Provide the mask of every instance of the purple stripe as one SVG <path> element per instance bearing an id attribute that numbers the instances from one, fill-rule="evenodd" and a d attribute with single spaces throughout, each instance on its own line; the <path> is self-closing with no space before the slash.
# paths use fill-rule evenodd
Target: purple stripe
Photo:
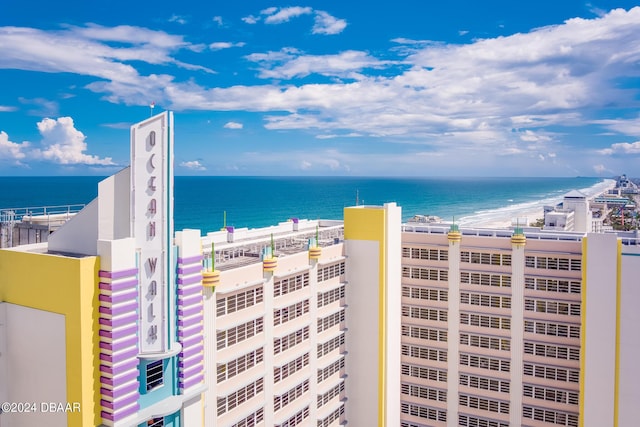
<path id="1" fill-rule="evenodd" d="M 191 357 L 195 355 L 203 352 L 204 347 L 203 343 L 198 344 L 200 345 L 194 345 L 184 349 L 180 354 L 180 359 L 185 359 Z"/>
<path id="2" fill-rule="evenodd" d="M 115 317 L 123 314 L 132 312 L 136 312 L 137 308 L 137 301 L 132 301 L 120 304 L 113 306 L 109 306 L 101 305 L 99 308 L 99 312 L 104 315 Z"/>
<path id="3" fill-rule="evenodd" d="M 132 269 L 124 270 L 113 272 L 101 270 L 99 270 L 99 277 L 101 277 L 113 279 L 119 279 L 119 278 L 135 276 L 138 272 L 138 268 L 134 268 Z"/>
<path id="4" fill-rule="evenodd" d="M 180 369 L 183 376 L 188 376 L 190 375 L 185 372 L 197 366 L 198 366 L 202 369 L 205 367 L 202 364 L 204 357 L 202 356 L 198 357 L 195 357 L 191 358 L 181 361 L 179 361 L 178 365 Z"/>
<path id="5" fill-rule="evenodd" d="M 190 337 L 196 335 L 202 335 L 202 334 L 204 327 L 201 323 L 197 325 L 187 329 L 182 329 L 178 331 L 178 335 L 179 339 L 181 338 L 185 338 Z"/>
<path id="6" fill-rule="evenodd" d="M 186 381 L 179 381 L 179 387 L 183 389 L 187 389 L 193 386 L 202 382 L 204 378 L 204 374 L 202 373 L 190 379 L 184 380 Z"/>
<path id="7" fill-rule="evenodd" d="M 184 320 L 178 320 L 178 328 L 181 329 L 187 328 L 196 324 L 202 321 L 202 316 L 194 316 L 188 318 Z"/>
<path id="8" fill-rule="evenodd" d="M 111 331 L 101 330 L 99 332 L 99 336 L 108 338 L 112 340 L 117 340 L 120 338 L 124 338 L 137 333 L 137 325 L 132 325 L 132 326 L 124 328 Z"/>
<path id="9" fill-rule="evenodd" d="M 197 264 L 185 267 L 178 267 L 177 270 L 177 274 L 191 274 L 199 272 L 202 270 L 202 266 L 203 265 Z"/>
<path id="10" fill-rule="evenodd" d="M 125 384 L 134 380 L 136 384 L 139 384 L 137 380 L 139 373 L 137 369 L 135 369 L 123 375 L 122 374 L 114 377 L 113 378 L 101 376 L 100 379 L 100 383 L 115 388 L 119 387 Z"/>
<path id="11" fill-rule="evenodd" d="M 178 292 L 178 296 L 184 297 L 196 294 L 201 295 L 202 287 L 200 286 L 190 286 L 192 287 L 183 288 L 179 288 L 177 294 Z"/>
<path id="12" fill-rule="evenodd" d="M 177 308 L 178 316 L 186 317 L 194 315 L 201 312 L 202 311 L 202 307 L 203 306 L 199 305 L 198 306 L 194 306 L 186 308 L 180 307 Z"/>
<path id="13" fill-rule="evenodd" d="M 185 285 L 198 283 L 202 281 L 202 275 L 200 274 L 198 275 L 190 276 L 184 279 L 182 278 L 178 278 L 176 282 L 177 282 L 178 285 Z"/>
<path id="14" fill-rule="evenodd" d="M 184 297 L 179 297 L 178 300 L 178 306 L 180 307 L 199 306 L 201 305 L 203 301 L 203 297 L 201 293 L 197 293 L 199 294 L 196 294 Z"/>
<path id="15" fill-rule="evenodd" d="M 133 336 L 129 338 L 121 341 L 119 341 L 110 343 L 101 341 L 99 344 L 99 346 L 102 350 L 112 352 L 117 352 L 130 347 L 137 347 L 137 340 L 138 342 L 137 336 Z"/>
<path id="16" fill-rule="evenodd" d="M 184 346 L 182 347 L 190 347 L 203 341 L 203 337 L 200 335 L 195 335 L 178 341 Z"/>
<path id="17" fill-rule="evenodd" d="M 125 410 L 119 411 L 116 413 L 112 413 L 108 411 L 103 410 L 101 413 L 102 418 L 115 422 L 119 421 L 137 412 L 140 408 L 138 403 Z"/>
<path id="18" fill-rule="evenodd" d="M 194 365 L 196 366 L 191 366 L 186 370 L 180 370 L 180 372 L 178 375 L 178 381 L 182 380 L 183 381 L 187 380 L 196 376 L 199 375 L 204 372 L 204 366 Z"/>
<path id="19" fill-rule="evenodd" d="M 99 324 L 111 328 L 116 328 L 125 325 L 137 322 L 137 313 L 133 312 L 134 313 L 128 313 L 127 315 L 119 317 L 109 319 L 105 318 L 99 318 Z"/>
<path id="20" fill-rule="evenodd" d="M 181 258 L 183 257 L 178 257 L 177 262 L 182 265 L 186 264 L 190 264 L 198 262 L 201 262 L 203 258 L 203 255 L 199 254 L 201 255 L 197 255 L 189 257 Z"/>
<path id="21" fill-rule="evenodd" d="M 99 294 L 99 301 L 105 303 L 113 305 L 124 302 L 134 301 L 137 297 L 137 289 L 133 289 L 125 293 L 114 296 L 113 295 L 109 295 Z"/>
<path id="22" fill-rule="evenodd" d="M 135 347 L 129 350 L 109 355 L 110 354 L 100 353 L 99 359 L 102 361 L 107 362 L 112 364 L 116 364 L 120 363 L 137 356 L 139 350 Z"/>
<path id="23" fill-rule="evenodd" d="M 120 282 L 113 283 L 101 282 L 99 284 L 99 289 L 107 291 L 117 292 L 118 291 L 137 286 L 138 282 L 137 278 L 133 278 L 128 280 Z"/>
<path id="24" fill-rule="evenodd" d="M 106 364 L 101 364 L 99 368 L 101 373 L 105 376 L 116 377 L 119 375 L 124 375 L 128 372 L 133 371 L 137 373 L 138 367 L 139 362 L 137 358 L 132 358 L 118 365 Z"/>
<path id="25" fill-rule="evenodd" d="M 138 392 L 130 395 L 125 398 L 118 398 L 113 402 L 103 399 L 100 400 L 101 405 L 103 408 L 107 408 L 116 411 L 120 410 L 134 403 L 137 403 L 139 396 Z"/>
<path id="26" fill-rule="evenodd" d="M 128 394 L 138 390 L 139 386 L 138 381 L 132 382 L 122 387 L 115 389 L 109 389 L 101 387 L 100 390 L 102 396 L 109 398 L 105 400 L 113 400 L 119 396 Z"/>

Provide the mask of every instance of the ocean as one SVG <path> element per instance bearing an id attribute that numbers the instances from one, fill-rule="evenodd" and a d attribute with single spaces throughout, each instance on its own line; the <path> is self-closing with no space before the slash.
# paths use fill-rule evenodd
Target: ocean
<path id="1" fill-rule="evenodd" d="M 557 204 L 565 193 L 574 189 L 580 190 L 591 196 L 604 191 L 614 181 L 586 177 L 564 178 L 414 178 L 338 177 L 197 177 L 177 176 L 175 180 L 175 202 L 174 215 L 175 229 L 194 228 L 205 232 L 221 229 L 225 210 L 228 226 L 256 228 L 272 225 L 294 217 L 312 219 L 343 219 L 343 207 L 359 204 L 376 205 L 394 201 L 403 208 L 403 221 L 415 215 L 436 215 L 447 221 L 454 220 L 462 225 L 485 225 L 531 214 L 545 205 Z M 0 209 L 65 205 L 88 203 L 97 196 L 97 184 L 104 177 L 83 176 L 79 177 L 0 177 Z M 531 222 L 538 218 L 527 218 Z"/>

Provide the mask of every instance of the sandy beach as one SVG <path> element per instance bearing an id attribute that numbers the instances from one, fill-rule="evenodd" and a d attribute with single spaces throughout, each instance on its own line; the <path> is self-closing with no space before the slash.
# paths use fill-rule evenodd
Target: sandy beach
<path id="1" fill-rule="evenodd" d="M 479 212 L 473 215 L 460 218 L 459 225 L 469 227 L 494 228 L 509 228 L 517 225 L 528 226 L 540 219 L 544 218 L 544 206 L 554 206 L 563 201 L 563 195 L 530 203 L 525 203 L 517 205 L 513 205 L 485 212 Z M 590 200 L 606 192 L 611 189 L 615 188 L 616 180 L 607 179 L 595 186 L 585 189 L 579 189 Z"/>

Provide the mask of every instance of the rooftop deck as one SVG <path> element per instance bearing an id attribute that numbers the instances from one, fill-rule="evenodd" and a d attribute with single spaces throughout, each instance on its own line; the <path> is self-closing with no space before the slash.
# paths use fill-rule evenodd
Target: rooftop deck
<path id="1" fill-rule="evenodd" d="M 310 221 L 296 231 L 292 229 L 283 230 L 284 227 L 273 228 L 269 227 L 261 229 L 251 230 L 247 233 L 248 237 L 236 239 L 232 241 L 220 242 L 219 237 L 225 234 L 229 240 L 228 232 L 222 232 L 210 233 L 202 239 L 203 251 L 205 259 L 211 257 L 211 242 L 215 243 L 215 265 L 217 269 L 222 271 L 260 262 L 263 249 L 271 246 L 272 237 L 275 250 L 275 256 L 279 257 L 302 252 L 308 250 L 308 240 L 318 235 L 318 242 L 321 247 L 333 245 L 341 242 L 344 237 L 344 225 L 339 221 Z"/>

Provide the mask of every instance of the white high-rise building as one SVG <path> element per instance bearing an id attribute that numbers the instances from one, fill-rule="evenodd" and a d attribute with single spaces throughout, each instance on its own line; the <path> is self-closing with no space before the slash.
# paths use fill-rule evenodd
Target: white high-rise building
<path id="1" fill-rule="evenodd" d="M 51 242 L 0 250 L 0 401 L 17 403 L 1 407 L 0 426 L 227 427 L 270 426 L 445 427 L 570 426 L 575 427 L 634 426 L 640 418 L 639 312 L 640 238 L 630 234 L 459 228 L 436 223 L 401 224 L 401 208 L 393 204 L 344 208 L 344 220 L 292 220 L 262 229 L 227 229 L 202 235 L 198 230 L 173 231 L 171 147 L 173 143 L 172 115 L 163 113 L 132 127 L 132 166 L 100 182 L 97 199 L 52 235 Z M 575 195 L 574 212 L 583 211 L 583 201 Z M 27 402 L 38 410 L 23 414 Z"/>

